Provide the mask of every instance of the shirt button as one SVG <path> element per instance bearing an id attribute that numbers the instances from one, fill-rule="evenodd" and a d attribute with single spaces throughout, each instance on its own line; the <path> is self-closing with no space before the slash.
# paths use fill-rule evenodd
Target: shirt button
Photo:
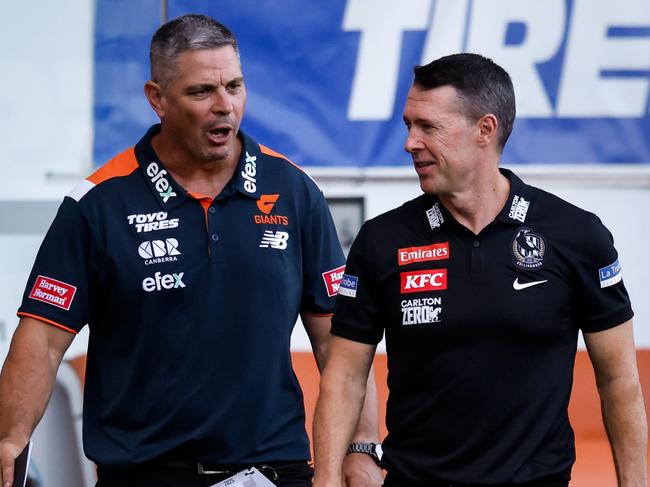
<path id="1" fill-rule="evenodd" d="M 211 208 L 210 206 L 208 210 L 209 212 L 209 213 L 213 214 L 217 211 L 216 210 L 215 208 L 211 206 Z"/>
<path id="2" fill-rule="evenodd" d="M 474 247 L 476 248 L 480 246 L 480 242 L 478 241 L 474 241 L 473 244 Z"/>
<path id="3" fill-rule="evenodd" d="M 212 240 L 216 242 L 217 241 L 219 240 L 219 236 L 216 234 L 212 234 L 211 237 Z"/>

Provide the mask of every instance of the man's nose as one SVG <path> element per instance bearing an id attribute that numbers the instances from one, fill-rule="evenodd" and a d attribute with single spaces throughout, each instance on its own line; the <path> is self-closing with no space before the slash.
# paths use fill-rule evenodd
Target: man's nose
<path id="1" fill-rule="evenodd" d="M 409 130 L 404 146 L 405 151 L 411 153 L 415 151 L 423 148 L 423 145 L 419 137 L 417 137 Z"/>
<path id="2" fill-rule="evenodd" d="M 212 111 L 215 113 L 230 113 L 234 110 L 233 104 L 231 98 L 229 94 L 224 87 L 220 87 L 214 91 L 212 107 Z"/>

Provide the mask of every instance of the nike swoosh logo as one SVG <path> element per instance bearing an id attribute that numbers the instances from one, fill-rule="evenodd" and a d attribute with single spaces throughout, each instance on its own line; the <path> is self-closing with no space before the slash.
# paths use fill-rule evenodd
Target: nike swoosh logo
<path id="1" fill-rule="evenodd" d="M 535 281 L 526 283 L 519 283 L 518 279 L 517 277 L 513 283 L 513 288 L 518 291 L 521 290 L 540 284 L 547 282 L 548 280 Z"/>

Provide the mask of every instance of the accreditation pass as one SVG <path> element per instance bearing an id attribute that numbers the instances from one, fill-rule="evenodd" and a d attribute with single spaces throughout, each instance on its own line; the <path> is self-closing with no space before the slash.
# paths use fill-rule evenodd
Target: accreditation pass
<path id="1" fill-rule="evenodd" d="M 277 487 L 273 483 L 256 468 L 252 466 L 252 468 L 243 470 L 231 477 L 212 485 L 211 487 Z"/>

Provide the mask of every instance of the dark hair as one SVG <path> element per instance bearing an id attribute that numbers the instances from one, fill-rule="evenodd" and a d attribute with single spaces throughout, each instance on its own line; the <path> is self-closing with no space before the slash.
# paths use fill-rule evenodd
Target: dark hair
<path id="1" fill-rule="evenodd" d="M 196 14 L 187 14 L 172 20 L 162 25 L 152 37 L 150 49 L 151 75 L 152 80 L 160 84 L 168 81 L 172 75 L 176 59 L 181 53 L 192 50 L 209 49 L 231 46 L 239 56 L 239 50 L 236 38 L 227 27 L 208 16 Z"/>
<path id="2" fill-rule="evenodd" d="M 463 112 L 466 117 L 477 120 L 488 112 L 496 116 L 499 126 L 498 142 L 501 152 L 508 139 L 513 127 L 516 112 L 514 91 L 511 79 L 507 72 L 490 59 L 480 55 L 471 53 L 463 53 L 442 57 L 424 66 L 415 66 L 414 71 L 414 85 L 421 89 L 428 90 L 443 86 L 452 86 L 457 90 Z"/>

